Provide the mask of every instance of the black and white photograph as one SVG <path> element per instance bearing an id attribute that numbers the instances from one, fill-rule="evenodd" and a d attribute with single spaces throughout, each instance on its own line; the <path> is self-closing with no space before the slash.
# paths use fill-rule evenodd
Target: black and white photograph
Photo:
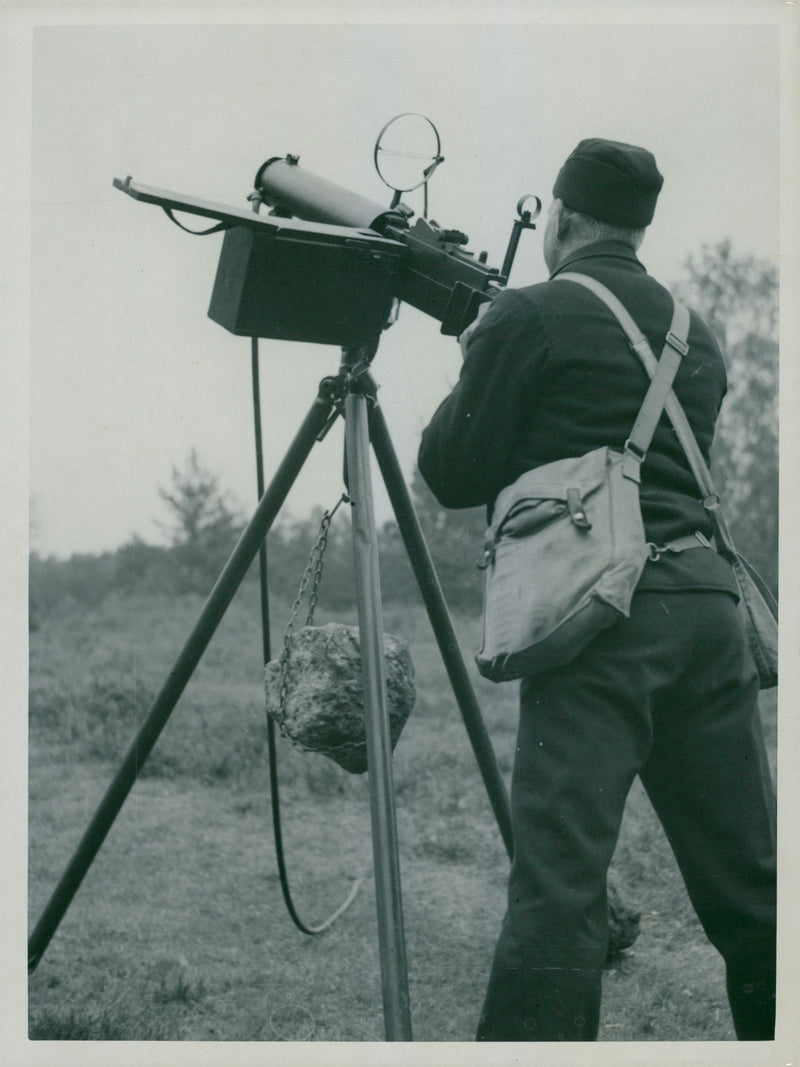
<path id="1" fill-rule="evenodd" d="M 797 452 L 799 7 L 782 3 L 332 3 L 9 6 L 3 15 L 3 424 L 5 541 L 3 828 L 4 1043 L 16 1064 L 460 1063 L 786 1065 L 797 1061 L 797 718 L 791 697 L 798 641 L 793 545 Z"/>

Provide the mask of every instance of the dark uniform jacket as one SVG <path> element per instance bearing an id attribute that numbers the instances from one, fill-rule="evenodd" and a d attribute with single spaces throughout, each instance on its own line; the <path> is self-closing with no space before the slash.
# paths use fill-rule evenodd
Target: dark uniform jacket
<path id="1" fill-rule="evenodd" d="M 499 293 L 469 338 L 459 382 L 435 413 L 421 440 L 419 469 L 439 501 L 446 507 L 492 506 L 497 494 L 525 471 L 559 459 L 582 455 L 604 445 L 622 451 L 650 381 L 615 317 L 595 295 L 576 283 L 550 282 Z M 640 496 L 647 539 L 659 544 L 699 531 L 708 536 L 712 533 L 687 459 L 666 415 L 662 416 L 643 466 Z M 673 304 L 669 292 L 648 274 L 630 247 L 613 240 L 579 248 L 555 273 L 576 271 L 601 281 L 623 302 L 659 357 L 671 320 Z M 687 352 L 673 385 L 707 461 L 727 375 L 719 347 L 703 321 L 692 312 Z M 641 587 L 659 588 L 686 587 L 735 590 L 729 566 L 716 554 L 703 548 L 665 557 L 646 568 Z"/>

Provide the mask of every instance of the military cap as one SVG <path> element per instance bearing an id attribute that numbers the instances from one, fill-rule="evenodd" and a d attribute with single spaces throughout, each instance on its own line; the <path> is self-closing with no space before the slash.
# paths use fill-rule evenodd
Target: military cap
<path id="1" fill-rule="evenodd" d="M 643 148 L 624 143 L 597 138 L 583 139 L 564 163 L 557 177 L 552 193 L 568 207 L 601 221 L 629 228 L 643 228 L 652 221 L 657 198 L 663 182 L 652 153 Z"/>

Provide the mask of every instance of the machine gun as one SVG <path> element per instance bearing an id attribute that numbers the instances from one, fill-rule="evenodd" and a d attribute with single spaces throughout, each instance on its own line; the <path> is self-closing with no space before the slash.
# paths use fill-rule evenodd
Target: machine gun
<path id="1" fill-rule="evenodd" d="M 408 303 L 439 321 L 443 334 L 456 336 L 476 317 L 478 307 L 506 284 L 522 229 L 532 229 L 542 206 L 539 198 L 522 197 L 502 267 L 488 266 L 486 251 L 477 255 L 467 250 L 468 238 L 462 231 L 441 228 L 423 216 L 410 223 L 415 213 L 400 200 L 400 194 L 424 184 L 427 204 L 427 181 L 442 160 L 437 134 L 436 147 L 419 183 L 401 188 L 389 182 L 378 165 L 379 175 L 395 192 L 389 209 L 300 168 L 298 156 L 272 157 L 259 168 L 249 198 L 253 210 L 238 209 L 135 183 L 130 177 L 113 184 L 135 199 L 160 205 L 175 222 L 174 210 L 214 219 L 217 224 L 199 233 L 225 232 L 208 315 L 233 334 L 347 346 L 360 343 L 379 332 L 390 320 L 398 302 Z M 375 146 L 376 166 L 381 152 L 392 153 L 385 145 L 386 132 L 411 119 L 431 124 L 421 116 L 400 115 L 385 126 Z M 272 208 L 269 214 L 258 213 L 262 204 Z M 530 198 L 536 202 L 531 211 L 523 206 Z"/>

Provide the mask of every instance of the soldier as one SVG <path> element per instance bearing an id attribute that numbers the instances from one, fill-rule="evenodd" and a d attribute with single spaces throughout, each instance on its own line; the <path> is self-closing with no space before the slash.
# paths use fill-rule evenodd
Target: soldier
<path id="1" fill-rule="evenodd" d="M 776 845 L 775 800 L 757 708 L 759 684 L 738 612 L 736 586 L 730 566 L 712 547 L 691 547 L 647 562 L 628 617 L 602 632 L 570 663 L 521 680 L 519 727 L 511 795 L 514 850 L 505 915 L 476 1036 L 482 1041 L 591 1040 L 597 1037 L 607 934 L 606 879 L 630 786 L 638 773 L 667 835 L 704 931 L 725 960 L 729 1000 L 738 1039 L 768 1040 L 774 1037 Z M 500 491 L 529 469 L 605 446 L 622 451 L 647 389 L 648 378 L 611 311 L 583 286 L 552 281 L 561 271 L 574 270 L 601 281 L 622 301 L 656 352 L 661 352 L 674 307 L 669 292 L 648 274 L 636 256 L 663 182 L 650 151 L 600 138 L 581 141 L 559 171 L 543 239 L 549 282 L 500 293 L 461 340 L 465 357 L 460 379 L 422 435 L 419 469 L 444 507 L 491 506 Z M 696 532 L 709 539 L 712 531 L 685 453 L 663 415 L 642 468 L 640 500 L 647 541 L 682 545 Z M 725 367 L 718 345 L 703 321 L 692 311 L 688 347 L 674 385 L 706 461 L 726 386 Z"/>

